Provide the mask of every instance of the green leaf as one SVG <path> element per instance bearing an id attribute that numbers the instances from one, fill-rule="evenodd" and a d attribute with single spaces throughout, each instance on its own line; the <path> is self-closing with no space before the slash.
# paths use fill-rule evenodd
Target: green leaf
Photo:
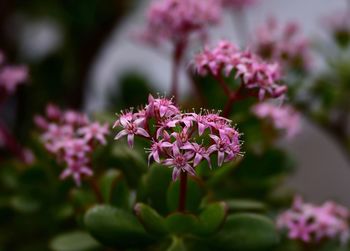
<path id="1" fill-rule="evenodd" d="M 135 216 L 125 211 L 106 205 L 100 205 L 92 208 L 85 214 L 84 221 L 87 228 L 92 235 L 104 245 L 117 248 L 131 248 L 144 247 L 150 244 L 154 241 L 146 232 Z"/>
<path id="2" fill-rule="evenodd" d="M 183 240 L 175 236 L 173 236 L 171 245 L 168 247 L 166 251 L 185 251 L 187 250 L 184 244 Z"/>
<path id="3" fill-rule="evenodd" d="M 20 196 L 15 196 L 11 198 L 10 203 L 11 207 L 15 210 L 21 213 L 31 213 L 35 212 L 39 210 L 41 205 L 39 201 L 38 201 L 33 198 L 28 197 L 19 195 Z"/>
<path id="4" fill-rule="evenodd" d="M 142 181 L 141 188 L 138 193 L 138 201 L 146 202 L 159 213 L 164 215 L 169 212 L 166 203 L 167 197 L 167 191 L 168 187 L 171 182 L 171 169 L 160 165 L 154 164 L 149 168 L 149 172 L 143 177 Z"/>
<path id="5" fill-rule="evenodd" d="M 209 235 L 215 233 L 223 223 L 225 219 L 227 211 L 227 207 L 226 203 L 222 202 L 218 202 L 220 203 L 214 203 L 209 205 L 205 208 L 204 209 L 199 216 L 199 223 L 196 232 L 197 233 L 201 235 Z"/>
<path id="6" fill-rule="evenodd" d="M 73 188 L 70 193 L 70 197 L 72 205 L 77 208 L 85 208 L 90 205 L 94 204 L 96 202 L 96 198 L 92 192 L 90 191 L 80 189 L 76 188 Z"/>
<path id="7" fill-rule="evenodd" d="M 106 203 L 109 203 L 111 198 L 112 192 L 112 190 L 116 182 L 119 182 L 117 181 L 123 178 L 123 177 L 122 173 L 118 170 L 113 170 L 113 169 L 105 172 L 105 174 L 101 177 L 99 182 L 100 184 L 100 188 L 103 198 Z"/>
<path id="8" fill-rule="evenodd" d="M 234 251 L 270 251 L 278 242 L 278 234 L 272 221 L 265 217 L 260 215 L 252 214 L 238 214 L 229 216 L 226 222 L 220 232 L 210 239 L 209 244 L 221 250 Z"/>
<path id="9" fill-rule="evenodd" d="M 263 212 L 267 210 L 267 209 L 266 205 L 258 201 L 252 200 L 237 199 L 233 199 L 233 200 L 226 201 L 227 204 L 230 212 Z"/>
<path id="10" fill-rule="evenodd" d="M 150 233 L 157 236 L 163 236 L 167 234 L 167 229 L 165 225 L 165 222 L 164 218 L 159 215 L 155 210 L 145 204 L 139 203 L 135 206 L 135 212 L 140 221 L 143 225 L 146 230 Z"/>
<path id="11" fill-rule="evenodd" d="M 112 154 L 114 158 L 113 165 L 116 166 L 122 170 L 129 184 L 130 184 L 135 188 L 139 182 L 140 177 L 147 171 L 147 164 L 146 157 L 141 154 L 141 152 L 145 152 L 139 148 L 139 152 L 137 149 L 132 149 L 127 146 L 124 142 L 119 142 L 121 143 L 116 143 L 112 150 Z"/>
<path id="12" fill-rule="evenodd" d="M 166 228 L 167 226 L 168 231 L 175 234 L 179 234 L 192 233 L 196 231 L 198 224 L 198 220 L 194 215 L 190 214 L 179 213 L 175 213 L 170 215 L 165 219 Z"/>
<path id="13" fill-rule="evenodd" d="M 187 185 L 186 198 L 186 210 L 192 212 L 197 212 L 198 210 L 204 194 L 203 188 L 199 182 L 191 177 L 188 177 Z M 175 211 L 177 210 L 179 202 L 179 198 L 180 182 L 178 179 L 176 182 L 171 183 L 168 189 L 167 196 L 167 204 L 170 211 L 170 212 Z"/>
<path id="14" fill-rule="evenodd" d="M 103 198 L 105 202 L 106 203 L 125 209 L 129 209 L 129 190 L 125 179 L 124 178 L 123 174 L 121 171 L 112 169 L 112 170 L 105 171 L 107 172 L 100 178 L 100 187 Z"/>
<path id="15" fill-rule="evenodd" d="M 99 249 L 101 247 L 99 243 L 88 234 L 88 233 L 80 231 L 75 231 L 56 236 L 51 242 L 50 244 L 50 248 L 55 251 L 90 251 Z"/>

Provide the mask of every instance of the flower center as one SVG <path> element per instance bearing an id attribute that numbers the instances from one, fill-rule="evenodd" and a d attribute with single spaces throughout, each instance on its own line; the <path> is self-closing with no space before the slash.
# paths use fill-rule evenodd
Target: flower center
<path id="1" fill-rule="evenodd" d="M 186 165 L 186 160 L 184 156 L 183 155 L 179 155 L 177 156 L 176 156 L 174 160 L 174 165 L 175 163 L 176 167 L 180 168 Z"/>

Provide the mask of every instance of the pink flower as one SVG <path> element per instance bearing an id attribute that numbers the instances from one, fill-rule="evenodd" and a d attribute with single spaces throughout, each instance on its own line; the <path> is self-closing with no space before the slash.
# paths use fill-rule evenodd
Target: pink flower
<path id="1" fill-rule="evenodd" d="M 230 161 L 238 155 L 240 150 L 239 134 L 231 125 L 231 121 L 218 115 L 220 114 L 206 111 L 202 115 L 203 109 L 200 114 L 194 113 L 182 113 L 176 105 L 171 100 L 164 98 L 154 99 L 151 95 L 148 104 L 136 113 L 128 112 L 122 112 L 115 124 L 117 129 L 121 126 L 122 130 L 118 132 L 116 139 L 119 139 L 123 136 L 128 135 L 130 147 L 130 140 L 134 141 L 134 135 L 145 137 L 149 141 L 150 149 L 147 149 L 149 165 L 152 160 L 158 163 L 168 166 L 173 169 L 173 178 L 175 181 L 182 172 L 187 172 L 192 175 L 196 175 L 194 168 L 200 164 L 205 159 L 211 169 L 211 163 L 210 156 L 218 151 L 219 158 L 219 166 L 224 162 Z M 219 139 L 223 143 L 212 144 L 211 136 L 215 140 Z M 207 129 L 211 133 L 210 137 L 203 132 Z M 198 138 L 203 141 L 200 145 Z"/>
<path id="2" fill-rule="evenodd" d="M 300 27 L 296 23 L 292 22 L 287 23 L 284 25 L 279 24 L 275 18 L 269 18 L 266 23 L 258 27 L 256 33 L 256 38 L 251 47 L 262 57 L 268 60 L 273 60 L 278 62 L 282 65 L 284 69 L 307 70 L 310 68 L 311 56 L 311 50 L 309 41 L 300 31 Z"/>
<path id="3" fill-rule="evenodd" d="M 240 80 L 241 84 L 247 89 L 257 89 L 259 93 L 259 98 L 262 99 L 268 94 L 272 97 L 278 97 L 284 94 L 287 89 L 286 86 L 280 85 L 281 75 L 279 64 L 275 63 L 267 63 L 263 61 L 256 55 L 248 51 L 241 51 L 233 44 L 227 41 L 220 41 L 218 45 L 211 49 L 206 47 L 203 52 L 196 55 L 194 65 L 196 71 L 203 76 L 210 74 L 217 78 L 223 73 L 228 78 L 233 71 L 235 74 L 235 78 Z"/>
<path id="4" fill-rule="evenodd" d="M 61 118 L 62 114 L 62 112 L 59 107 L 53 104 L 48 104 L 46 108 L 46 115 L 49 120 L 59 120 Z"/>
<path id="5" fill-rule="evenodd" d="M 172 145 L 170 142 L 167 142 L 162 140 L 158 142 L 154 140 L 150 150 L 149 151 L 150 153 L 148 159 L 148 165 L 150 165 L 150 162 L 152 158 L 158 163 L 161 163 L 160 156 L 161 154 L 164 150 L 164 148 L 169 148 L 173 147 L 173 143 Z"/>
<path id="6" fill-rule="evenodd" d="M 135 135 L 139 135 L 148 138 L 150 138 L 150 136 L 146 130 L 139 126 L 143 123 L 143 119 L 136 119 L 138 120 L 128 122 L 128 121 L 121 120 L 120 122 L 124 129 L 119 132 L 116 136 L 115 139 L 117 140 L 124 136 L 127 136 L 127 140 L 130 147 L 132 148 L 134 144 L 134 137 Z"/>
<path id="7" fill-rule="evenodd" d="M 45 131 L 42 135 L 42 140 L 44 141 L 46 149 L 52 153 L 56 154 L 60 154 L 59 153 L 64 146 L 65 142 L 73 137 L 74 133 L 73 128 L 69 125 L 65 125 L 49 124 L 49 125 Z"/>
<path id="8" fill-rule="evenodd" d="M 193 152 L 195 155 L 193 162 L 194 167 L 198 166 L 202 160 L 203 159 L 207 160 L 208 163 L 210 168 L 211 168 L 211 163 L 208 150 L 204 147 L 203 146 L 196 143 L 188 143 L 181 147 L 181 149 L 186 150 L 193 151 Z"/>
<path id="9" fill-rule="evenodd" d="M 314 226 L 313 225 L 308 223 L 307 221 L 308 219 L 304 217 L 302 217 L 297 221 L 293 222 L 289 222 L 289 228 L 291 229 L 288 235 L 290 239 L 300 239 L 305 242 L 310 242 L 311 238 L 312 235 L 314 230 Z"/>
<path id="10" fill-rule="evenodd" d="M 107 123 L 103 125 L 97 122 L 95 122 L 79 129 L 78 132 L 80 134 L 85 138 L 83 139 L 87 142 L 89 142 L 92 140 L 97 140 L 100 144 L 104 145 L 107 143 L 106 138 L 106 137 L 109 133 L 109 126 Z"/>
<path id="11" fill-rule="evenodd" d="M 87 143 L 85 140 L 79 138 L 77 139 L 73 138 L 75 139 L 70 139 L 65 141 L 63 146 L 65 150 L 65 157 L 71 159 L 69 158 L 76 157 L 81 159 L 83 158 L 89 153 L 90 153 L 92 149 L 91 148 Z"/>
<path id="12" fill-rule="evenodd" d="M 156 98 L 156 99 L 151 95 L 150 94 L 148 100 L 149 104 L 146 107 L 147 113 L 151 115 L 152 116 L 160 116 L 161 118 L 165 116 L 168 117 L 176 115 L 180 113 L 179 109 L 176 107 L 171 99 L 161 98 Z"/>
<path id="13" fill-rule="evenodd" d="M 0 86 L 2 86 L 9 94 L 13 94 L 19 85 L 23 83 L 27 80 L 28 76 L 28 71 L 26 67 L 24 66 L 7 66 L 1 67 L 0 65 Z"/>
<path id="14" fill-rule="evenodd" d="M 184 42 L 188 40 L 191 35 L 205 32 L 210 25 L 216 24 L 220 20 L 221 12 L 221 6 L 219 1 L 215 0 L 154 0 L 152 3 L 147 12 L 147 18 L 146 29 L 141 35 L 141 39 L 152 44 L 158 44 L 164 41 L 168 41 L 175 43 Z"/>
<path id="15" fill-rule="evenodd" d="M 72 176 L 77 186 L 81 186 L 81 177 L 84 176 L 91 176 L 93 175 L 93 171 L 91 170 L 87 164 L 87 159 L 82 158 L 80 159 L 68 159 L 68 167 L 61 173 L 60 177 L 62 180 L 68 178 L 66 177 Z"/>
<path id="16" fill-rule="evenodd" d="M 210 127 L 210 125 L 208 123 L 208 116 L 204 115 L 202 115 L 202 113 L 199 114 L 193 113 L 188 114 L 194 119 L 192 120 L 196 122 L 198 126 L 198 131 L 200 137 L 203 133 L 204 133 L 206 129 Z"/>
<path id="17" fill-rule="evenodd" d="M 71 175 L 77 185 L 80 186 L 81 182 L 81 176 L 91 176 L 93 173 L 89 165 L 91 161 L 91 156 L 98 144 L 106 144 L 106 139 L 105 138 L 109 132 L 107 124 L 103 125 L 96 122 L 90 123 L 86 115 L 73 111 L 63 111 L 54 105 L 49 104 L 46 109 L 46 117 L 40 116 L 35 116 L 35 122 L 42 132 L 41 138 L 47 150 L 54 155 L 59 162 L 65 164 L 66 166 L 65 170 L 61 173 L 61 179 L 64 179 Z M 92 144 L 91 140 L 97 140 Z"/>
<path id="18" fill-rule="evenodd" d="M 195 56 L 195 63 L 194 63 L 196 70 L 199 74 L 203 76 L 209 74 L 216 75 L 221 74 L 221 71 L 224 70 L 227 77 L 238 62 L 241 54 L 237 46 L 225 40 L 221 40 L 216 47 L 213 48 L 205 47 L 203 52 L 200 53 Z"/>
<path id="19" fill-rule="evenodd" d="M 189 164 L 191 159 L 193 158 L 193 153 L 189 152 L 181 153 L 180 150 L 176 144 L 174 144 L 172 148 L 172 153 L 168 159 L 164 160 L 164 164 L 173 168 L 173 172 L 172 177 L 174 181 L 178 178 L 181 172 L 187 172 L 191 175 L 194 176 L 196 175 L 194 170 L 192 166 Z"/>
<path id="20" fill-rule="evenodd" d="M 280 130 L 284 130 L 288 139 L 290 139 L 294 137 L 300 132 L 301 128 L 301 119 L 299 114 L 293 107 L 285 105 L 283 106 L 276 106 L 272 104 L 265 102 L 266 103 L 261 103 L 254 106 L 252 112 L 258 117 L 262 119 L 266 119 L 270 121 L 275 128 Z"/>
<path id="21" fill-rule="evenodd" d="M 89 122 L 89 121 L 86 115 L 75 111 L 69 110 L 63 114 L 63 119 L 65 123 L 77 126 L 84 126 L 88 124 Z"/>
<path id="22" fill-rule="evenodd" d="M 214 144 L 209 147 L 208 152 L 210 153 L 217 152 L 218 154 L 218 166 L 221 167 L 225 160 L 226 162 L 231 160 L 239 153 L 239 149 L 238 145 L 234 142 L 230 142 L 230 141 L 229 137 L 221 138 L 215 135 L 210 135 L 210 137 L 214 142 Z"/>
<path id="23" fill-rule="evenodd" d="M 317 206 L 309 203 L 305 203 L 299 198 L 297 197 L 292 208 L 284 212 L 278 216 L 277 223 L 278 228 L 287 230 L 289 238 L 300 240 L 304 242 L 319 242 L 323 240 L 327 240 L 339 239 L 344 243 L 348 240 L 349 236 L 349 225 L 348 227 L 349 214 L 348 210 L 332 202 L 327 202 L 321 206 Z M 341 214 L 338 213 L 340 209 Z"/>

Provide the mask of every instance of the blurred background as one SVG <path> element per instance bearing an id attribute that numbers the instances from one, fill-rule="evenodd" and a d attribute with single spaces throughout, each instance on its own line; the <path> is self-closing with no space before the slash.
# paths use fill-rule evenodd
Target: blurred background
<path id="1" fill-rule="evenodd" d="M 112 107 L 123 97 L 133 99 L 133 93 L 128 93 L 128 89 L 120 89 L 121 84 L 130 81 L 145 81 L 151 84 L 153 89 L 164 94 L 170 85 L 168 77 L 171 68 L 167 53 L 150 49 L 134 40 L 133 36 L 143 24 L 145 9 L 150 2 L 146 0 L 106 0 L 102 2 L 95 0 L 85 0 L 83 4 L 78 1 L 44 1 L 36 0 L 24 1 L 0 0 L 0 47 L 5 52 L 10 62 L 20 62 L 30 67 L 30 84 L 20 88 L 18 93 L 7 101 L 1 114 L 12 127 L 23 141 L 28 137 L 27 132 L 33 125 L 31 118 L 50 101 L 68 107 L 81 108 L 91 113 L 107 110 L 117 111 L 117 106 Z M 302 133 L 291 141 L 280 143 L 297 158 L 298 168 L 288 180 L 286 185 L 304 194 L 311 200 L 320 201 L 330 198 L 336 199 L 350 207 L 350 198 L 347 189 L 350 178 L 350 167 L 346 155 L 328 134 L 305 119 Z M 246 16 L 250 34 L 255 27 L 266 20 L 268 16 L 275 16 L 281 21 L 297 21 L 302 27 L 304 33 L 315 43 L 325 36 L 321 18 L 326 15 L 335 11 L 347 8 L 346 1 L 340 0 L 329 1 L 325 0 L 262 0 L 260 4 L 247 11 Z M 226 38 L 241 43 L 242 39 L 234 30 L 232 16 L 226 14 L 221 27 L 210 30 L 214 39 Z M 187 93 L 188 80 L 184 71 L 181 77 L 181 94 Z M 322 60 L 318 58 L 316 71 L 322 69 Z"/>

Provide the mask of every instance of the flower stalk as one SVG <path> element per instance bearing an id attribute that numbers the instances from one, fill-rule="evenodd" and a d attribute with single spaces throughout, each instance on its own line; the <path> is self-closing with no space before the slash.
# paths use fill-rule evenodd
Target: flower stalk
<path id="1" fill-rule="evenodd" d="M 181 172 L 180 179 L 180 185 L 179 198 L 179 202 L 178 211 L 180 212 L 184 212 L 186 208 L 186 204 L 187 186 L 187 172 Z"/>
<path id="2" fill-rule="evenodd" d="M 179 81 L 179 72 L 181 64 L 182 59 L 186 48 L 186 43 L 184 42 L 179 42 L 175 47 L 173 55 L 172 77 L 171 92 L 172 96 L 174 97 L 174 101 L 175 103 L 177 102 L 176 98 L 178 97 Z"/>

